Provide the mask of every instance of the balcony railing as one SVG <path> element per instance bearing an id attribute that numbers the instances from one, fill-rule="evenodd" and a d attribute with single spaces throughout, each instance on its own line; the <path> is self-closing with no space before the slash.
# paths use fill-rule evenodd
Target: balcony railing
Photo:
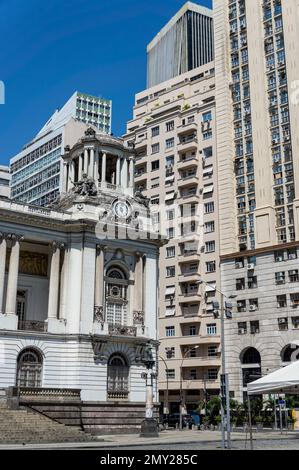
<path id="1" fill-rule="evenodd" d="M 137 328 L 132 326 L 118 325 L 109 324 L 109 334 L 113 336 L 132 336 L 132 337 L 136 336 L 137 332 Z"/>
<path id="2" fill-rule="evenodd" d="M 19 320 L 18 325 L 18 329 L 21 330 L 33 331 L 46 332 L 47 330 L 47 326 L 46 322 L 42 321 L 28 320 Z"/>

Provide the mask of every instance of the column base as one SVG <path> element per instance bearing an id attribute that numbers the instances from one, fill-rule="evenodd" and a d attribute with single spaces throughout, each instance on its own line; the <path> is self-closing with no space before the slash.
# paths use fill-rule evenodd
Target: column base
<path id="1" fill-rule="evenodd" d="M 14 314 L 0 314 L 0 329 L 9 330 L 18 330 L 18 316 Z"/>
<path id="2" fill-rule="evenodd" d="M 140 437 L 151 438 L 155 437 L 159 437 L 158 427 L 158 423 L 156 419 L 152 418 L 146 418 L 143 422 L 142 420 Z"/>
<path id="3" fill-rule="evenodd" d="M 48 318 L 45 323 L 47 324 L 47 330 L 49 333 L 64 334 L 66 333 L 66 320 L 64 319 Z"/>

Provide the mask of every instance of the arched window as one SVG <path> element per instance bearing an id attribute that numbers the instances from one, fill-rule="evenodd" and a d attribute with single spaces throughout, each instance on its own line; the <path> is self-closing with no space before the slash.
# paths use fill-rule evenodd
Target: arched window
<path id="1" fill-rule="evenodd" d="M 37 350 L 32 348 L 29 348 L 22 350 L 18 357 L 17 364 L 17 386 L 22 387 L 40 387 L 42 379 L 42 365 L 43 361 L 41 353 Z"/>
<path id="2" fill-rule="evenodd" d="M 110 357 L 108 362 L 107 379 L 107 392 L 108 398 L 113 399 L 118 399 L 120 398 L 125 399 L 128 397 L 129 389 L 129 367 L 126 358 L 122 354 L 116 353 Z"/>
<path id="3" fill-rule="evenodd" d="M 247 384 L 261 377 L 261 357 L 259 351 L 252 347 L 249 347 L 242 352 L 240 356 L 240 361 L 242 365 L 243 387 L 247 387 Z"/>
<path id="4" fill-rule="evenodd" d="M 111 325 L 126 325 L 127 321 L 128 288 L 128 280 L 123 270 L 118 267 L 111 267 L 108 271 L 105 279 L 106 313 L 106 321 Z"/>
<path id="5" fill-rule="evenodd" d="M 294 361 L 299 360 L 299 347 L 298 345 L 294 345 L 290 344 L 283 348 L 283 349 L 281 352 L 281 356 L 282 362 L 290 362 Z"/>

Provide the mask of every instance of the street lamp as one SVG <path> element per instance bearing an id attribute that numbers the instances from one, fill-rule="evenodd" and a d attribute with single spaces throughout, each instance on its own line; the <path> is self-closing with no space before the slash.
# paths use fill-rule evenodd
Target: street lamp
<path id="1" fill-rule="evenodd" d="M 231 299 L 236 298 L 236 295 L 232 295 L 228 297 L 221 291 L 214 286 L 214 290 L 219 293 L 221 297 L 220 310 L 221 332 L 221 400 L 221 421 L 222 443 L 222 447 L 226 449 L 225 434 L 225 427 L 227 432 L 227 448 L 230 449 L 231 448 L 230 411 L 230 402 L 229 387 L 228 374 L 226 374 L 225 347 L 224 315 L 228 318 L 232 318 L 231 310 L 233 306 L 227 302 L 225 304 L 225 299 Z M 219 305 L 216 301 L 214 304 L 214 315 L 217 319 L 217 315 L 215 310 L 215 306 L 218 307 Z M 210 285 L 201 279 L 197 284 L 204 284 L 208 286 Z M 225 408 L 224 403 L 226 403 L 226 424 L 225 421 Z"/>
<path id="2" fill-rule="evenodd" d="M 166 397 L 165 397 L 163 413 L 164 414 L 168 415 L 169 413 L 169 383 L 168 370 L 167 364 L 165 360 L 162 356 L 159 355 L 158 357 L 162 360 L 165 366 L 166 380 Z"/>
<path id="3" fill-rule="evenodd" d="M 151 372 L 155 364 L 155 362 L 153 358 L 151 346 L 147 345 L 144 349 L 143 355 L 140 361 L 146 366 L 147 372 L 141 374 L 141 377 L 145 380 L 146 384 L 146 403 L 145 418 L 141 425 L 141 430 L 140 437 L 159 437 L 157 420 L 153 416 L 153 382 L 157 375 L 156 373 Z"/>

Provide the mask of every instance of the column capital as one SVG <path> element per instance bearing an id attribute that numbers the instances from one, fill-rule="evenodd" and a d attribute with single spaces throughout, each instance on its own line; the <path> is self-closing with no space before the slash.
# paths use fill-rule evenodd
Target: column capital
<path id="1" fill-rule="evenodd" d="M 20 242 L 24 240 L 24 236 L 22 235 L 17 234 L 13 233 L 8 233 L 10 234 L 7 234 L 5 238 L 8 240 L 9 240 L 13 243 Z"/>
<path id="2" fill-rule="evenodd" d="M 108 247 L 106 246 L 108 245 L 104 245 L 98 244 L 96 246 L 96 252 L 98 256 L 101 252 L 106 252 Z"/>
<path id="3" fill-rule="evenodd" d="M 52 253 L 56 252 L 56 250 L 64 250 L 66 248 L 66 244 L 62 242 L 52 241 L 50 244 L 50 246 Z"/>

